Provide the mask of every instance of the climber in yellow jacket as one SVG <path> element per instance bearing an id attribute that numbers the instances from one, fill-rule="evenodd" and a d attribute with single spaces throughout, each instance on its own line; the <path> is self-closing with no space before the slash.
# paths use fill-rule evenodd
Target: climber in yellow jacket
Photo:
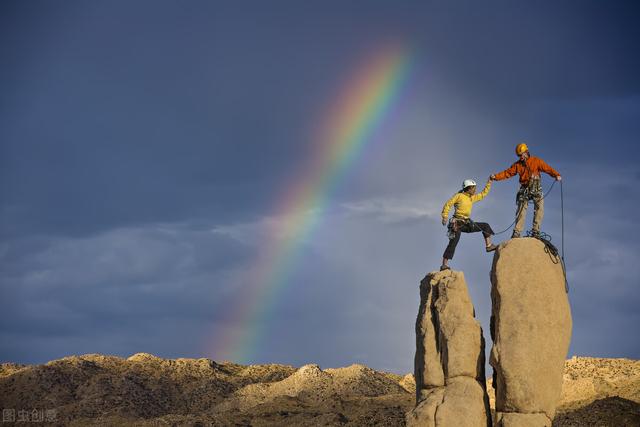
<path id="1" fill-rule="evenodd" d="M 467 233 L 482 232 L 485 240 L 486 250 L 488 252 L 494 251 L 498 246 L 491 243 L 491 237 L 494 233 L 489 224 L 482 222 L 473 222 L 470 217 L 473 203 L 481 200 L 489 193 L 491 186 L 491 180 L 488 180 L 482 192 L 476 195 L 476 182 L 470 179 L 467 179 L 463 181 L 462 190 L 452 196 L 444 205 L 442 211 L 442 225 L 448 225 L 449 242 L 444 252 L 442 263 L 440 270 L 445 270 L 450 269 L 447 262 L 452 259 L 462 232 Z M 454 214 L 448 222 L 449 212 L 452 206 L 454 207 Z"/>

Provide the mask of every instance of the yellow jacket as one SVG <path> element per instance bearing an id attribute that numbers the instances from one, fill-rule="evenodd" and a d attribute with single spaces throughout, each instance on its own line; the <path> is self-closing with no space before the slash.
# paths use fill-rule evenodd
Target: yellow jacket
<path id="1" fill-rule="evenodd" d="M 464 192 L 459 192 L 453 195 L 445 204 L 442 210 L 442 216 L 443 220 L 447 220 L 451 206 L 455 207 L 454 218 L 463 219 L 469 219 L 471 212 L 473 203 L 482 200 L 489 192 L 491 187 L 491 183 L 489 180 L 481 193 L 471 196 Z"/>

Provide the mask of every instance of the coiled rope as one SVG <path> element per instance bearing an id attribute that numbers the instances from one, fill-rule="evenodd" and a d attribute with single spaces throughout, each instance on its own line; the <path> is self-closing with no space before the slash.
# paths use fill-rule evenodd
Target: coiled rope
<path id="1" fill-rule="evenodd" d="M 562 268 L 565 281 L 565 291 L 569 293 L 569 288 L 566 270 L 564 251 L 564 209 L 563 184 L 560 180 L 561 210 L 561 253 L 559 254 L 558 250 L 551 242 L 552 238 L 549 234 L 542 232 L 535 233 L 532 231 L 527 231 L 527 237 L 533 237 L 538 239 L 545 244 L 545 252 L 548 253 L 552 261 L 556 264 L 560 261 Z M 550 187 L 549 192 L 552 191 Z"/>

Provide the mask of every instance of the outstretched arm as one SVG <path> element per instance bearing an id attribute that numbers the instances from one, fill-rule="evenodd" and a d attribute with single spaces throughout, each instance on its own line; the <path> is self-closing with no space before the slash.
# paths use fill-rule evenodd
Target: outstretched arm
<path id="1" fill-rule="evenodd" d="M 492 175 L 491 175 L 490 179 L 498 181 L 502 180 L 507 179 L 513 176 L 517 173 L 517 162 L 512 164 L 512 166 L 505 170 L 496 174 Z"/>
<path id="2" fill-rule="evenodd" d="M 491 180 L 489 179 L 486 184 L 482 192 L 478 194 L 473 195 L 472 197 L 472 201 L 475 202 L 482 200 L 489 193 L 491 186 Z"/>

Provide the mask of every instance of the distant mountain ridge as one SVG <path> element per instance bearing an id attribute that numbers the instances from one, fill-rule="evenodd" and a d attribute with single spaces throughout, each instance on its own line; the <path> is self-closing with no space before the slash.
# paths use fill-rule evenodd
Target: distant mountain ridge
<path id="1" fill-rule="evenodd" d="M 362 365 L 322 370 L 318 365 L 306 365 L 300 368 L 284 365 L 240 365 L 228 362 L 218 363 L 208 359 L 163 359 L 146 353 L 139 353 L 127 358 L 94 354 L 67 357 L 40 365 L 23 365 L 7 363 L 0 364 L 0 404 L 5 418 L 13 416 L 15 421 L 49 421 L 57 425 L 84 426 L 96 425 L 107 426 L 221 426 L 242 425 L 355 426 L 368 425 L 395 426 L 404 425 L 404 416 L 415 404 L 415 384 L 413 376 L 379 372 Z M 554 425 L 561 426 L 609 425 L 613 426 L 640 425 L 640 361 L 624 359 L 604 359 L 581 357 L 568 360 L 565 365 L 563 396 Z"/>

